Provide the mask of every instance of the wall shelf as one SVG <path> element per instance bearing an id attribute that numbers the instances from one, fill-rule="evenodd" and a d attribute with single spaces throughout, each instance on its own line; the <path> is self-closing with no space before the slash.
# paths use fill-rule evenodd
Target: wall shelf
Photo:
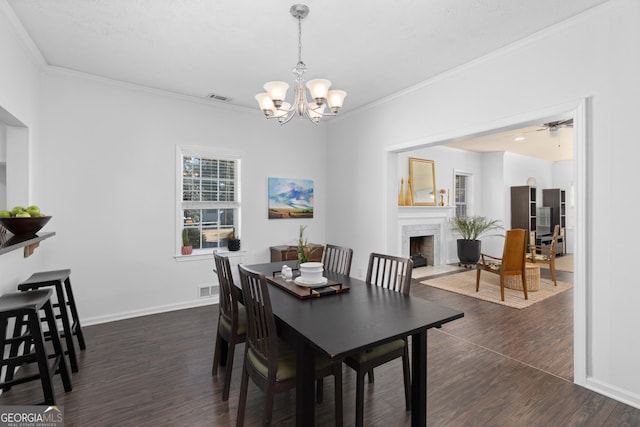
<path id="1" fill-rule="evenodd" d="M 0 255 L 19 249 L 24 248 L 24 257 L 29 257 L 38 246 L 39 246 L 40 242 L 55 235 L 55 232 L 45 232 L 32 235 L 15 235 L 8 233 L 0 235 Z"/>

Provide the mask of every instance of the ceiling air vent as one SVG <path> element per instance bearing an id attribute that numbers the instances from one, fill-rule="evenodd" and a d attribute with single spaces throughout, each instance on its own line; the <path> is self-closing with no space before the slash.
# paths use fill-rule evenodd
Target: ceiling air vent
<path id="1" fill-rule="evenodd" d="M 212 93 L 207 94 L 207 98 L 218 101 L 224 102 L 228 102 L 232 99 L 231 98 L 224 96 Z"/>

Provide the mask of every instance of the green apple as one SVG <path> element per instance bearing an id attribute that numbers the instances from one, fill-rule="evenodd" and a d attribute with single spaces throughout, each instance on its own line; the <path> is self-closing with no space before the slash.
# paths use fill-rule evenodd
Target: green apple
<path id="1" fill-rule="evenodd" d="M 26 211 L 21 211 L 16 214 L 15 217 L 31 217 L 31 215 Z"/>
<path id="2" fill-rule="evenodd" d="M 2 211 L 0 211 L 0 217 L 11 217 L 11 212 L 6 210 Z"/>
<path id="3" fill-rule="evenodd" d="M 13 208 L 11 212 L 13 216 L 16 216 L 18 213 L 26 211 L 25 210 L 25 208 L 20 206 L 17 206 Z"/>
<path id="4" fill-rule="evenodd" d="M 33 205 L 26 207 L 26 212 L 28 212 L 32 217 L 36 217 L 41 215 L 40 207 Z"/>

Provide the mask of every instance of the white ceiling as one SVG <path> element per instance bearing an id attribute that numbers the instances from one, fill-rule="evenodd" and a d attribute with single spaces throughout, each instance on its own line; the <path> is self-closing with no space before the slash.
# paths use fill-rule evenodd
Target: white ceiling
<path id="1" fill-rule="evenodd" d="M 263 91 L 262 85 L 269 80 L 282 80 L 293 83 L 291 70 L 297 61 L 297 21 L 288 12 L 293 0 L 1 0 L 9 3 L 28 39 L 32 40 L 47 64 L 135 84 L 202 98 L 211 93 L 229 97 L 232 104 L 257 108 L 253 95 Z M 608 0 L 354 0 L 305 0 L 311 11 L 302 24 L 302 58 L 308 68 L 307 78 L 329 78 L 334 87 L 349 92 L 342 111 L 352 110 L 400 91 L 510 44 L 595 6 Z"/>
<path id="2" fill-rule="evenodd" d="M 522 128 L 511 130 L 454 142 L 446 145 L 450 147 L 483 153 L 505 151 L 550 161 L 573 160 L 574 133 L 572 128 L 566 127 L 560 128 L 554 131 L 550 131 L 541 126 L 529 126 Z"/>

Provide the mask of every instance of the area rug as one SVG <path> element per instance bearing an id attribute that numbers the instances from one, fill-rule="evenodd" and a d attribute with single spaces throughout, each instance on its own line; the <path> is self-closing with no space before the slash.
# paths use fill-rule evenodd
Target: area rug
<path id="1" fill-rule="evenodd" d="M 572 283 L 557 281 L 557 287 L 553 285 L 553 281 L 542 278 L 540 280 L 540 291 L 528 292 L 528 300 L 524 300 L 524 295 L 522 290 L 516 290 L 505 288 L 505 301 L 501 301 L 500 296 L 500 279 L 498 275 L 486 272 L 481 273 L 480 287 L 479 292 L 476 292 L 476 269 L 467 271 L 425 280 L 420 283 L 430 286 L 498 304 L 520 309 L 525 308 L 572 288 Z"/>
<path id="2" fill-rule="evenodd" d="M 429 276 L 433 276 L 439 274 L 446 273 L 454 271 L 462 271 L 466 268 L 453 265 L 448 265 L 444 264 L 446 265 L 429 266 L 413 268 L 412 273 L 412 278 L 417 279 Z"/>

